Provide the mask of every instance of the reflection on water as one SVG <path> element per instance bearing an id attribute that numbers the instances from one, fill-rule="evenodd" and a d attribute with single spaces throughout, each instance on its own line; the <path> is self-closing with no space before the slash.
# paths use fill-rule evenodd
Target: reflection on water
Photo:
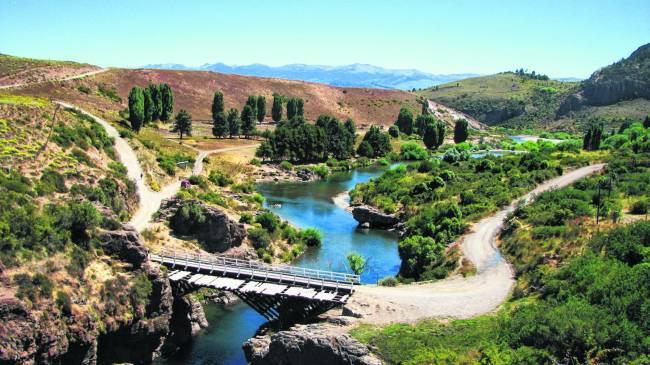
<path id="1" fill-rule="evenodd" d="M 356 230 L 357 222 L 353 219 L 351 214 L 340 206 L 341 194 L 351 189 L 358 183 L 367 181 L 373 177 L 380 175 L 384 169 L 374 168 L 367 168 L 349 172 L 332 174 L 327 180 L 307 183 L 294 183 L 260 184 L 257 190 L 266 197 L 265 206 L 298 228 L 315 227 L 323 234 L 323 243 L 321 247 L 309 249 L 294 265 L 324 270 L 347 271 L 346 255 L 352 251 L 358 252 L 368 259 L 368 268 L 361 278 L 363 283 L 373 283 L 386 276 L 397 274 L 400 262 L 396 246 L 397 234 L 380 230 Z M 215 305 L 204 306 L 210 327 L 194 339 L 192 347 L 172 359 L 160 360 L 158 364 L 164 365 L 197 364 L 246 364 L 241 346 L 244 341 L 254 335 L 257 330 L 264 322 L 264 318 L 243 303 L 225 309 Z M 340 205 L 334 203 L 337 196 Z"/>

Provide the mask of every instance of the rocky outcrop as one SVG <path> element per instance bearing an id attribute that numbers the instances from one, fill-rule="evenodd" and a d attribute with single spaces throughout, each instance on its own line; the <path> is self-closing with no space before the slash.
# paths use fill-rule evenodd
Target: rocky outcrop
<path id="1" fill-rule="evenodd" d="M 190 235 L 196 237 L 206 251 L 214 253 L 217 252 L 223 252 L 233 247 L 240 246 L 246 235 L 246 231 L 243 225 L 231 219 L 221 210 L 215 207 L 209 206 L 195 200 L 184 200 L 173 198 L 162 202 L 158 215 L 160 220 L 169 222 L 170 227 L 176 234 L 183 235 Z"/>
<path id="2" fill-rule="evenodd" d="M 395 214 L 386 214 L 373 207 L 365 205 L 359 205 L 351 207 L 354 219 L 358 221 L 360 225 L 375 228 L 392 228 L 399 224 L 399 220 Z"/>
<path id="3" fill-rule="evenodd" d="M 258 336 L 245 342 L 243 347 L 247 359 L 251 365 L 281 365 L 296 364 L 327 365 L 378 365 L 382 362 L 371 353 L 369 348 L 348 335 L 340 333 L 335 326 L 328 324 L 310 324 L 308 325 L 297 325 L 288 330 L 279 332 L 269 336 Z"/>
<path id="4" fill-rule="evenodd" d="M 173 308 L 173 314 L 171 318 L 169 335 L 162 349 L 163 354 L 171 354 L 177 351 L 191 342 L 193 336 L 197 334 L 202 328 L 207 328 L 208 324 L 204 311 L 199 301 L 190 296 L 174 297 Z"/>
<path id="5" fill-rule="evenodd" d="M 135 269 L 140 268 L 143 262 L 145 262 L 147 255 L 146 249 L 140 240 L 140 236 L 136 229 L 130 225 L 123 225 L 122 229 L 110 231 L 103 231 L 99 236 L 99 241 L 103 250 L 107 254 L 119 257 L 123 261 L 130 263 Z"/>

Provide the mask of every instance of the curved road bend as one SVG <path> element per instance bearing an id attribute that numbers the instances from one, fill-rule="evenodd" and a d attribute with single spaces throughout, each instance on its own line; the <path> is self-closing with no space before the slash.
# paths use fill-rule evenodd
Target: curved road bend
<path id="1" fill-rule="evenodd" d="M 363 315 L 362 321 L 377 324 L 385 324 L 395 322 L 412 322 L 430 317 L 440 317 L 467 318 L 491 312 L 504 302 L 514 284 L 512 268 L 500 254 L 496 244 L 496 240 L 508 214 L 512 212 L 519 201 L 531 202 L 537 194 L 555 188 L 560 188 L 571 184 L 580 179 L 600 171 L 604 168 L 605 164 L 596 164 L 577 169 L 545 182 L 506 208 L 489 217 L 485 218 L 473 225 L 472 231 L 461 238 L 464 255 L 477 267 L 477 275 L 465 278 L 457 275 L 434 283 L 414 284 L 395 287 L 359 286 L 347 305 L 350 309 Z"/>
<path id="2" fill-rule="evenodd" d="M 180 179 L 177 179 L 164 187 L 158 192 L 153 191 L 146 184 L 143 178 L 143 171 L 141 166 L 134 151 L 125 139 L 121 138 L 116 128 L 106 121 L 74 105 L 60 101 L 55 101 L 64 107 L 76 109 L 82 113 L 91 117 L 104 127 L 108 135 L 114 138 L 115 142 L 114 146 L 120 160 L 127 167 L 127 174 L 129 178 L 136 182 L 137 189 L 140 201 L 140 205 L 135 213 L 129 222 L 140 232 L 148 227 L 151 217 L 159 208 L 162 201 L 172 197 L 180 190 Z M 199 175 L 202 171 L 204 158 L 214 153 L 226 152 L 253 147 L 257 145 L 246 145 L 242 146 L 229 147 L 205 151 L 194 148 L 198 153 L 195 164 L 192 171 L 192 175 Z"/>

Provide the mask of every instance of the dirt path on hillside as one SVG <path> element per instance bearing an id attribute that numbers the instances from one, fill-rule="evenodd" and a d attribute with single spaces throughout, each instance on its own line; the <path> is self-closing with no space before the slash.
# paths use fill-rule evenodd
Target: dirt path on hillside
<path id="1" fill-rule="evenodd" d="M 450 115 L 454 122 L 460 119 L 466 119 L 470 127 L 477 130 L 483 130 L 487 127 L 485 125 L 474 118 L 466 114 L 439 103 L 437 103 L 431 100 L 427 99 L 429 111 L 433 113 L 435 117 L 442 120 L 446 120 L 445 115 L 446 114 Z M 438 112 L 443 109 L 444 113 Z"/>
<path id="2" fill-rule="evenodd" d="M 55 81 L 64 81 L 78 79 L 94 75 L 108 71 L 110 69 L 99 69 L 93 71 L 82 73 L 77 75 L 73 75 L 61 78 L 56 78 L 48 80 L 44 80 L 36 82 L 29 82 L 19 83 L 8 85 L 0 85 L 0 89 L 4 89 L 13 88 L 43 83 Z"/>
<path id="3" fill-rule="evenodd" d="M 109 136 L 114 138 L 115 142 L 114 146 L 120 160 L 127 167 L 127 174 L 129 178 L 136 182 L 137 189 L 140 201 L 140 205 L 135 213 L 129 222 L 139 231 L 146 229 L 150 222 L 151 217 L 159 208 L 162 201 L 172 197 L 180 190 L 180 179 L 177 179 L 167 185 L 158 192 L 153 191 L 146 184 L 143 178 L 143 171 L 141 166 L 134 151 L 125 139 L 121 138 L 116 128 L 106 121 L 86 111 L 68 103 L 57 101 L 57 103 L 65 107 L 75 109 L 95 119 L 99 124 L 103 126 Z M 215 153 L 231 151 L 244 148 L 250 148 L 252 145 L 242 146 L 230 147 L 205 151 L 194 148 L 199 154 L 193 168 L 192 174 L 198 175 L 202 172 L 203 166 L 203 159 L 211 154 Z"/>
<path id="4" fill-rule="evenodd" d="M 605 164 L 595 164 L 572 171 L 544 183 L 503 210 L 474 224 L 470 233 L 460 238 L 464 255 L 477 267 L 477 274 L 467 278 L 456 276 L 432 283 L 406 285 L 391 288 L 371 285 L 359 287 L 346 306 L 354 312 L 363 314 L 362 322 L 377 324 L 384 324 L 396 322 L 412 322 L 429 317 L 439 317 L 468 318 L 493 311 L 506 299 L 514 283 L 512 267 L 502 258 L 496 245 L 496 239 L 508 214 L 513 211 L 518 201 L 531 202 L 537 194 L 544 191 L 569 185 L 582 178 L 602 170 Z"/>

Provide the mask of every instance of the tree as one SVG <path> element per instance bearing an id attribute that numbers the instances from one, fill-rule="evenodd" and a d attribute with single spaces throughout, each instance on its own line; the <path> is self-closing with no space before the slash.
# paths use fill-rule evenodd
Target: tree
<path id="1" fill-rule="evenodd" d="M 398 127 L 401 132 L 407 135 L 411 135 L 413 132 L 413 113 L 408 109 L 403 106 L 400 110 L 398 117 L 395 123 Z"/>
<path id="2" fill-rule="evenodd" d="M 242 120 L 241 126 L 242 132 L 247 139 L 254 133 L 256 124 L 255 125 L 255 120 L 254 111 L 249 105 L 245 105 L 242 111 L 241 116 L 241 122 Z"/>
<path id="3" fill-rule="evenodd" d="M 182 139 L 184 134 L 191 136 L 192 130 L 192 118 L 190 114 L 185 110 L 181 109 L 177 114 L 174 121 L 174 126 L 171 132 L 178 132 L 180 135 L 180 139 Z"/>
<path id="4" fill-rule="evenodd" d="M 162 98 L 162 107 L 160 117 L 160 121 L 168 121 L 171 117 L 173 113 L 174 105 L 174 100 L 173 93 L 171 88 L 168 84 L 164 83 L 160 85 L 160 89 Z"/>
<path id="5" fill-rule="evenodd" d="M 288 120 L 292 120 L 297 114 L 297 100 L 294 98 L 290 98 L 287 102 L 286 110 L 287 118 Z"/>
<path id="6" fill-rule="evenodd" d="M 391 125 L 393 126 L 390 126 L 388 131 L 389 135 L 395 138 L 399 137 L 399 130 L 397 126 L 395 125 Z"/>
<path id="7" fill-rule="evenodd" d="M 153 100 L 151 93 L 151 91 L 148 87 L 143 90 L 144 104 L 144 114 L 143 125 L 145 126 L 150 123 L 153 119 L 152 118 L 154 111 L 155 106 Z"/>
<path id="8" fill-rule="evenodd" d="M 272 118 L 277 124 L 282 118 L 282 114 L 283 110 L 282 103 L 282 96 L 277 94 L 273 94 L 272 114 Z"/>
<path id="9" fill-rule="evenodd" d="M 356 126 L 354 122 L 351 118 L 348 118 L 345 123 L 344 125 L 347 131 L 351 134 L 353 144 L 356 140 Z"/>
<path id="10" fill-rule="evenodd" d="M 429 123 L 425 128 L 425 132 L 423 138 L 425 145 L 428 149 L 437 149 L 443 144 L 444 140 L 445 130 L 444 123 L 439 121 L 435 121 L 437 122 Z"/>
<path id="11" fill-rule="evenodd" d="M 151 110 L 152 114 L 151 116 L 151 120 L 159 120 L 161 115 L 162 107 L 162 94 L 160 89 L 160 85 L 150 84 L 146 87 L 148 88 L 152 99 L 152 105 Z"/>
<path id="12" fill-rule="evenodd" d="M 250 107 L 252 111 L 253 119 L 255 119 L 257 112 L 257 97 L 252 95 L 249 95 L 245 105 L 251 106 Z M 243 115 L 244 110 L 242 108 L 242 115 Z M 243 121 L 243 117 L 242 116 L 242 121 Z"/>
<path id="13" fill-rule="evenodd" d="M 212 133 L 215 137 L 219 138 L 223 138 L 228 134 L 229 130 L 228 122 L 224 113 L 220 112 L 215 116 L 213 116 L 213 122 Z"/>
<path id="14" fill-rule="evenodd" d="M 456 122 L 454 130 L 454 142 L 458 144 L 466 141 L 468 137 L 468 121 L 465 119 L 461 119 Z"/>
<path id="15" fill-rule="evenodd" d="M 648 129 L 649 127 L 650 129 L 650 115 L 647 115 L 644 120 L 643 124 L 644 128 Z"/>
<path id="16" fill-rule="evenodd" d="M 352 252 L 347 255 L 347 260 L 351 270 L 357 275 L 361 275 L 365 270 L 366 268 L 367 262 L 363 256 L 358 253 L 354 252 Z"/>
<path id="17" fill-rule="evenodd" d="M 143 93 L 141 89 L 137 87 L 133 87 L 130 92 L 128 97 L 129 115 L 129 120 L 132 128 L 135 132 L 139 132 L 142 126 L 145 117 L 144 114 L 144 97 Z"/>
<path id="18" fill-rule="evenodd" d="M 224 105 L 224 97 L 222 92 L 218 91 L 217 90 L 214 94 L 213 98 L 212 109 L 212 117 L 214 122 L 216 116 L 220 114 L 225 112 Z"/>
<path id="19" fill-rule="evenodd" d="M 357 154 L 360 156 L 367 157 L 371 158 L 374 157 L 374 151 L 372 147 L 369 142 L 364 140 L 360 144 L 357 150 Z"/>
<path id="20" fill-rule="evenodd" d="M 261 95 L 257 97 L 257 111 L 256 109 L 257 114 L 256 114 L 258 123 L 262 123 L 263 122 L 266 115 L 266 100 L 264 96 Z"/>
<path id="21" fill-rule="evenodd" d="M 429 100 L 424 99 L 421 103 L 422 107 L 421 114 L 425 115 L 428 114 L 429 114 L 428 101 Z"/>
<path id="22" fill-rule="evenodd" d="M 298 98 L 296 101 L 296 112 L 298 116 L 303 117 L 304 115 L 304 102 L 302 98 Z"/>
<path id="23" fill-rule="evenodd" d="M 426 125 L 423 137 L 423 141 L 427 149 L 433 149 L 437 148 L 438 134 L 438 129 L 435 123 L 430 123 Z"/>
<path id="24" fill-rule="evenodd" d="M 273 158 L 274 154 L 273 148 L 270 142 L 268 141 L 263 141 L 256 151 L 254 156 L 261 158 L 264 162 L 264 160 Z"/>
<path id="25" fill-rule="evenodd" d="M 241 123 L 239 116 L 239 111 L 235 108 L 231 108 L 228 113 L 227 118 L 229 133 L 230 138 L 233 138 L 235 136 L 239 136 L 240 133 Z"/>
<path id="26" fill-rule="evenodd" d="M 437 121 L 435 117 L 433 115 L 429 114 L 421 114 L 416 118 L 414 126 L 415 132 L 419 135 L 423 137 L 427 126 L 428 125 Z"/>
<path id="27" fill-rule="evenodd" d="M 583 141 L 583 149 L 590 151 L 592 151 L 600 149 L 600 145 L 602 137 L 603 131 L 603 124 L 597 125 L 591 125 L 585 134 Z"/>

